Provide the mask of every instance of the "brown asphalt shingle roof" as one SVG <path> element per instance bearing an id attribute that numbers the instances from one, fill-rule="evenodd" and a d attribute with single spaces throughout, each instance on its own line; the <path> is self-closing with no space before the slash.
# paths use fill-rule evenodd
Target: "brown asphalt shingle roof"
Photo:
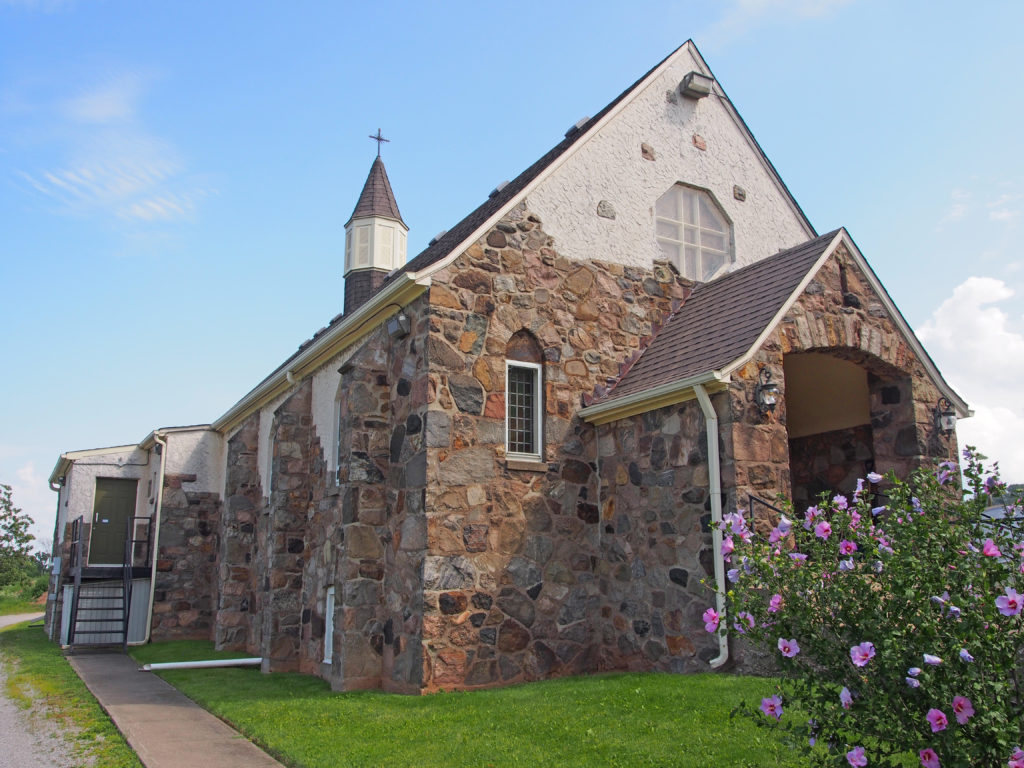
<path id="1" fill-rule="evenodd" d="M 638 359 L 602 401 L 606 402 L 723 367 L 743 356 L 752 346 L 796 289 L 840 230 L 836 230 L 731 273 L 711 282 L 698 285 L 683 305 L 676 311 Z"/>
<path id="2" fill-rule="evenodd" d="M 378 155 L 373 163 L 358 201 L 350 219 L 365 217 L 379 216 L 395 219 L 404 224 L 382 160 Z"/>

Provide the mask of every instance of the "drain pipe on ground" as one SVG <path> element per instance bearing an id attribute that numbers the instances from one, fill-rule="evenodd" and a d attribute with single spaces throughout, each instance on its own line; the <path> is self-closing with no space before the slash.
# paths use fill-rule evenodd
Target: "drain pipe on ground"
<path id="1" fill-rule="evenodd" d="M 718 418 L 707 393 L 702 384 L 694 384 L 694 390 L 698 401 L 705 417 L 709 473 L 709 489 L 711 501 L 713 554 L 716 589 L 716 610 L 724 623 L 726 606 L 726 579 L 724 558 L 722 554 L 723 534 L 720 525 L 722 521 L 722 502 Z M 725 664 L 729 657 L 728 639 L 725 633 L 718 632 L 719 655 L 709 661 L 711 668 L 718 668 Z"/>
<path id="2" fill-rule="evenodd" d="M 139 671 L 156 671 L 176 669 L 216 668 L 225 667 L 259 666 L 263 660 L 258 657 L 248 657 L 246 658 L 211 660 L 176 662 L 150 663 L 142 666 Z"/>
<path id="3" fill-rule="evenodd" d="M 153 439 L 160 448 L 160 466 L 157 487 L 156 503 L 152 518 L 152 543 L 150 551 L 151 566 L 149 596 L 145 635 L 141 641 L 129 643 L 131 645 L 144 645 L 149 642 L 151 634 L 155 593 L 155 583 L 159 549 L 160 525 L 163 497 L 163 493 L 167 456 L 167 443 L 166 438 L 157 432 L 153 432 Z"/>

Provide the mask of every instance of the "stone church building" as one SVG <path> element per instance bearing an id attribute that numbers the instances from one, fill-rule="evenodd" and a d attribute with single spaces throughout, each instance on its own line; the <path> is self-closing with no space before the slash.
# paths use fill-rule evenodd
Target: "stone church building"
<path id="1" fill-rule="evenodd" d="M 71 645 L 89 643 L 76 593 L 130 571 L 132 615 L 92 640 L 130 642 L 195 636 L 263 658 L 264 670 L 295 670 L 321 676 L 338 689 L 374 688 L 409 693 L 472 688 L 607 670 L 700 671 L 732 663 L 728 644 L 704 632 L 700 616 L 724 579 L 715 520 L 729 510 L 786 495 L 798 506 L 826 491 L 847 491 L 868 471 L 905 473 L 923 463 L 957 457 L 951 422 L 971 412 L 940 374 L 845 229 L 820 234 L 812 227 L 691 41 L 686 42 L 595 115 L 575 124 L 551 150 L 409 260 L 405 225 L 380 156 L 374 162 L 345 231 L 345 310 L 212 424 L 156 430 L 138 444 L 62 454 L 50 480 L 60 497 L 55 552 L 61 557 L 48 612 L 52 638 Z"/>

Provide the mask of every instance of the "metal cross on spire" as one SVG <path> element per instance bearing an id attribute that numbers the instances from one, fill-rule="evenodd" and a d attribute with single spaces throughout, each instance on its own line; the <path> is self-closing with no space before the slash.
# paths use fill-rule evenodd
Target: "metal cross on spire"
<path id="1" fill-rule="evenodd" d="M 379 127 L 376 135 L 371 135 L 368 137 L 378 142 L 377 155 L 380 158 L 381 148 L 381 144 L 391 142 L 382 136 L 381 130 Z"/>

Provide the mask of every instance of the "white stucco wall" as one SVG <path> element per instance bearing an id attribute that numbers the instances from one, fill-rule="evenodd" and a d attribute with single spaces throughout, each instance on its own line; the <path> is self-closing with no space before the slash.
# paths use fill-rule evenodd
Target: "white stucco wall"
<path id="1" fill-rule="evenodd" d="M 174 474 L 196 474 L 196 481 L 183 484 L 184 489 L 190 491 L 222 493 L 224 482 L 225 458 L 225 442 L 220 434 L 209 428 L 167 431 L 166 435 L 168 450 L 166 472 Z"/>
<path id="2" fill-rule="evenodd" d="M 291 390 L 271 401 L 260 410 L 257 465 L 263 497 L 270 497 L 270 474 L 272 454 L 272 446 L 270 442 L 270 435 L 274 417 L 274 413 L 281 403 L 291 394 Z"/>
<path id="3" fill-rule="evenodd" d="M 353 349 L 349 349 L 333 358 L 313 375 L 312 386 L 312 419 L 315 434 L 319 439 L 323 448 L 326 467 L 329 473 L 337 468 L 335 426 L 337 419 L 337 397 L 341 376 L 338 369 L 351 355 Z"/>
<path id="4" fill-rule="evenodd" d="M 90 452 L 83 456 L 68 455 L 74 462 L 65 476 L 65 485 L 61 491 L 57 530 L 59 539 L 63 540 L 64 528 L 67 522 L 80 518 L 90 521 L 93 510 L 97 478 L 135 479 L 139 481 L 136 502 L 136 515 L 143 516 L 152 514 L 153 506 L 152 500 L 155 478 L 159 468 L 159 460 L 155 453 L 132 447 L 115 449 L 105 453 Z"/>
<path id="5" fill-rule="evenodd" d="M 580 147 L 527 197 L 528 208 L 540 217 L 545 231 L 556 239 L 555 246 L 561 255 L 580 260 L 593 258 L 649 268 L 653 260 L 663 258 L 655 238 L 654 202 L 678 181 L 711 191 L 732 222 L 736 267 L 746 265 L 811 238 L 811 234 L 724 103 L 716 94 L 697 100 L 677 96 L 667 99 L 688 72 L 703 69 L 688 47 L 683 49 L 674 61 L 606 125 Z M 616 219 L 600 218 L 595 211 L 603 199 L 614 205 Z M 641 156 L 642 142 L 654 148 L 656 160 L 646 160 Z M 734 184 L 747 191 L 744 203 L 734 199 Z M 706 151 L 693 146 L 694 133 L 705 139 Z"/>

